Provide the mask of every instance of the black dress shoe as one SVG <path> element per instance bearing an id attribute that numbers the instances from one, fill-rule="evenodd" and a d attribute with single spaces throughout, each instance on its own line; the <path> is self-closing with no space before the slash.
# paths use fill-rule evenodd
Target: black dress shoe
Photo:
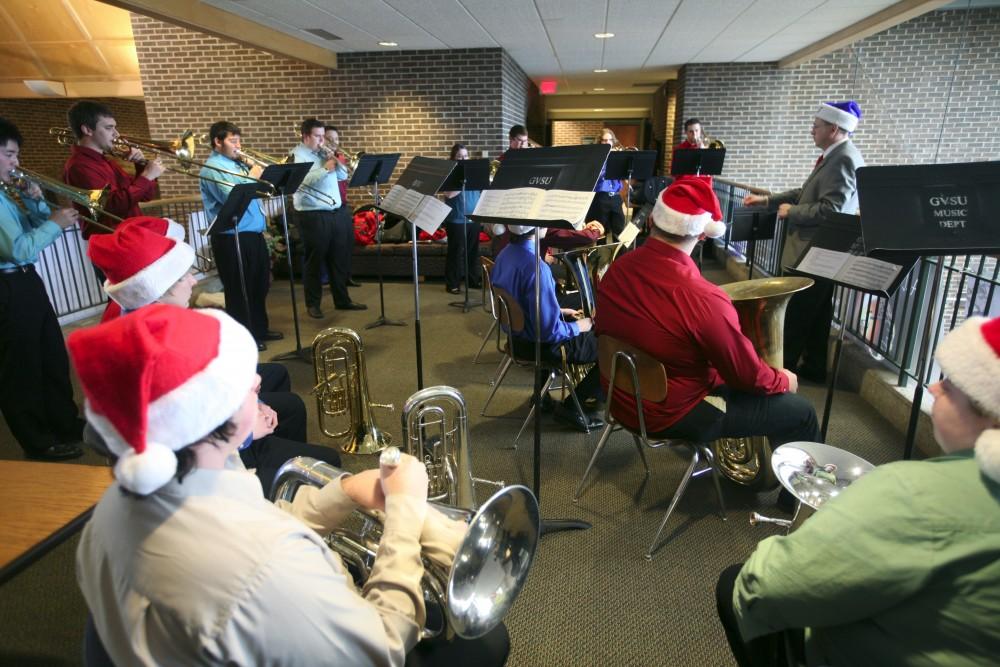
<path id="1" fill-rule="evenodd" d="M 310 317 L 317 319 L 321 319 L 325 316 L 321 309 L 317 306 L 307 306 L 307 312 Z"/>
<path id="2" fill-rule="evenodd" d="M 268 341 L 273 341 L 282 340 L 284 337 L 283 333 L 278 331 L 269 330 L 263 335 L 263 340 Z"/>
<path id="3" fill-rule="evenodd" d="M 35 452 L 27 455 L 29 459 L 44 461 L 60 461 L 72 459 L 82 456 L 84 452 L 77 444 L 64 443 L 55 444 L 39 452 Z"/>
<path id="4" fill-rule="evenodd" d="M 343 305 L 337 305 L 334 307 L 338 310 L 367 310 L 367 305 L 356 302 L 351 302 Z"/>
<path id="5" fill-rule="evenodd" d="M 462 290 L 458 287 L 446 287 L 446 291 L 449 293 L 454 294 L 459 294 Z"/>
<path id="6" fill-rule="evenodd" d="M 551 413 L 555 408 L 556 402 L 547 391 L 542 397 L 540 404 L 540 408 L 543 413 Z"/>
<path id="7" fill-rule="evenodd" d="M 261 341 L 257 341 L 257 348 L 259 352 L 265 351 L 267 348 L 267 344 Z"/>
<path id="8" fill-rule="evenodd" d="M 593 414 L 584 413 L 586 419 L 583 419 L 573 405 L 567 405 L 564 403 L 558 403 L 555 407 L 553 413 L 556 419 L 581 431 L 586 433 L 604 426 L 603 419 L 597 415 Z"/>
<path id="9" fill-rule="evenodd" d="M 358 282 L 352 279 L 350 279 L 346 283 L 348 287 L 361 287 L 361 283 Z"/>

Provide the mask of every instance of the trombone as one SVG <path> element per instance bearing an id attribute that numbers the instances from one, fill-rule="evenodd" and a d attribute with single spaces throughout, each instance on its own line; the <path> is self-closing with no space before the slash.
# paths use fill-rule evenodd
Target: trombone
<path id="1" fill-rule="evenodd" d="M 245 163 L 251 166 L 259 166 L 263 168 L 275 164 L 287 164 L 291 156 L 287 154 L 284 158 L 279 158 L 256 150 L 243 148 L 237 151 L 237 156 Z M 299 190 L 305 190 L 309 192 L 310 196 L 323 202 L 332 207 L 336 201 L 318 189 L 304 183 L 299 186 Z M 318 156 L 320 151 L 314 151 Z"/>
<path id="2" fill-rule="evenodd" d="M 13 190 L 22 195 L 32 182 L 38 185 L 41 189 L 49 191 L 87 209 L 91 213 L 91 217 L 80 214 L 81 219 L 93 225 L 109 232 L 114 232 L 114 228 L 97 221 L 96 216 L 101 215 L 121 223 L 122 218 L 103 209 L 106 202 L 110 188 L 88 190 L 74 187 L 24 168 L 19 167 L 10 170 L 9 175 L 12 182 L 3 184 L 8 191 Z"/>

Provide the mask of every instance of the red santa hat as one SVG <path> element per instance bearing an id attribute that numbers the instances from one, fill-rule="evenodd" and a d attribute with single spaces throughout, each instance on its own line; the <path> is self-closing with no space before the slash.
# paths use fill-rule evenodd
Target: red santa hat
<path id="1" fill-rule="evenodd" d="M 711 186 L 702 179 L 683 179 L 674 182 L 660 194 L 651 214 L 654 225 L 665 232 L 680 236 L 697 236 L 703 233 L 710 238 L 720 238 L 726 231 L 726 224 L 721 222 L 722 218 L 720 203 Z"/>
<path id="2" fill-rule="evenodd" d="M 133 310 L 156 301 L 190 270 L 195 258 L 194 249 L 183 242 L 184 230 L 180 225 L 166 218 L 136 217 L 123 221 L 112 234 L 91 236 L 88 246 L 88 255 L 96 266 L 106 275 L 104 289 L 108 296 L 125 309 Z"/>
<path id="3" fill-rule="evenodd" d="M 1000 422 L 1000 318 L 970 317 L 961 325 L 946 336 L 937 348 L 935 356 L 946 377 L 991 418 Z M 975 456 L 983 473 L 996 481 L 1000 481 L 1000 428 L 989 428 L 980 434 L 975 444 Z"/>
<path id="4" fill-rule="evenodd" d="M 247 329 L 219 310 L 196 311 L 169 305 L 156 304 L 111 322 L 72 333 L 66 342 L 86 398 L 85 411 L 88 421 L 118 458 L 114 476 L 124 488 L 144 496 L 155 491 L 172 479 L 178 466 L 174 452 L 201 439 L 236 413 L 254 382 L 258 347 Z"/>

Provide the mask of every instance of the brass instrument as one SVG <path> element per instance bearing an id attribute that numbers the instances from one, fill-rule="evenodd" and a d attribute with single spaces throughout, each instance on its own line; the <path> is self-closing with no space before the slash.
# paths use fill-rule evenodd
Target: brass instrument
<path id="1" fill-rule="evenodd" d="M 617 257 L 623 246 L 621 241 L 609 244 L 595 245 L 554 253 L 554 256 L 564 264 L 568 274 L 572 279 L 580 294 L 583 313 L 585 317 L 593 318 L 596 311 L 596 288 L 612 263 Z"/>
<path id="2" fill-rule="evenodd" d="M 428 611 L 422 638 L 432 638 L 449 629 L 460 637 L 471 639 L 484 635 L 501 621 L 515 601 L 527 578 L 539 540 L 540 521 L 537 501 L 531 491 L 524 486 L 516 485 L 499 490 L 476 512 L 435 505 L 447 517 L 467 523 L 469 527 L 450 564 L 438 562 L 425 553 L 422 557 L 424 572 L 421 582 Z M 330 548 L 356 569 L 362 584 L 368 579 L 379 547 L 383 525 L 381 519 L 373 511 L 359 510 L 362 525 L 357 531 L 337 527 L 326 539 Z M 277 472 L 271 498 L 290 502 L 302 484 L 320 487 L 338 479 L 342 471 L 326 463 L 306 457 L 298 457 L 286 462 Z"/>
<path id="3" fill-rule="evenodd" d="M 723 141 L 710 137 L 706 135 L 703 135 L 702 140 L 703 145 L 708 149 L 724 149 L 725 145 Z"/>
<path id="4" fill-rule="evenodd" d="M 779 277 L 741 281 L 720 286 L 730 297 L 737 312 L 742 332 L 752 343 L 757 353 L 764 362 L 777 369 L 783 368 L 783 334 L 785 310 L 792 295 L 813 285 L 813 279 L 798 277 Z M 762 436 L 737 438 L 722 438 L 711 443 L 720 472 L 736 483 L 756 488 L 773 488 L 775 481 L 770 463 L 771 450 L 767 438 Z"/>
<path id="5" fill-rule="evenodd" d="M 428 499 L 468 510 L 475 510 L 477 506 L 474 488 L 475 482 L 484 482 L 503 487 L 502 483 L 474 478 L 472 474 L 469 441 L 467 409 L 464 397 L 457 389 L 447 386 L 435 386 L 420 390 L 409 397 L 404 405 L 401 416 L 403 435 L 403 450 L 426 463 L 428 478 Z"/>
<path id="6" fill-rule="evenodd" d="M 792 520 L 768 517 L 755 512 L 750 515 L 750 525 L 756 525 L 768 523 L 785 527 L 788 533 L 793 532 L 826 503 L 863 475 L 875 469 L 871 463 L 847 451 L 821 443 L 805 442 L 785 443 L 774 450 L 771 460 L 771 466 L 778 481 L 798 502 Z"/>
<path id="7" fill-rule="evenodd" d="M 287 164 L 291 158 L 291 155 L 287 155 L 281 158 L 248 148 L 242 148 L 236 151 L 236 153 L 240 160 L 251 167 L 258 166 L 262 168 L 275 164 Z M 299 187 L 300 190 L 308 191 L 311 196 L 322 201 L 331 207 L 335 203 L 333 199 L 318 189 L 303 183 Z"/>
<path id="8" fill-rule="evenodd" d="M 363 344 L 359 335 L 349 328 L 332 327 L 324 330 L 317 335 L 312 344 L 313 364 L 316 384 L 312 391 L 316 396 L 321 431 L 329 437 L 344 441 L 340 449 L 347 454 L 376 454 L 392 443 L 392 436 L 376 425 L 372 412 L 373 407 L 394 410 L 393 404 L 373 404 L 368 397 L 367 374 Z M 337 423 L 346 418 L 345 426 Z"/>
<path id="9" fill-rule="evenodd" d="M 491 160 L 489 166 L 489 180 L 491 184 L 495 176 L 501 165 L 501 160 Z"/>
<path id="10" fill-rule="evenodd" d="M 101 223 L 96 220 L 99 214 L 119 222 L 123 221 L 120 217 L 108 212 L 103 208 L 109 194 L 110 186 L 100 189 L 89 190 L 73 187 L 62 182 L 24 168 L 20 167 L 9 170 L 10 182 L 3 185 L 13 190 L 12 194 L 21 194 L 34 181 L 41 189 L 46 190 L 85 208 L 91 213 L 90 217 L 81 214 L 80 218 L 93 225 L 109 232 L 114 232 L 113 228 Z"/>

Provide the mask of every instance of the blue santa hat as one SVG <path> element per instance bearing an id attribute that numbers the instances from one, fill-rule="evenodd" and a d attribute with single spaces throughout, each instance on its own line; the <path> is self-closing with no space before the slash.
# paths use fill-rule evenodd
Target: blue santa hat
<path id="1" fill-rule="evenodd" d="M 840 102 L 823 102 L 816 114 L 816 117 L 828 122 L 836 125 L 849 133 L 854 131 L 862 117 L 862 113 L 858 104 L 852 100 Z"/>

